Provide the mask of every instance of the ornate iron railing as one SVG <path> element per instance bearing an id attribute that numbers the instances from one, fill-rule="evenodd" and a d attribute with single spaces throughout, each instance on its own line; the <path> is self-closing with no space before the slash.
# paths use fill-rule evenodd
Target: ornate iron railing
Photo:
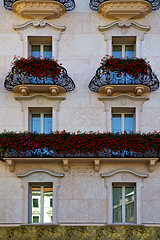
<path id="1" fill-rule="evenodd" d="M 74 0 L 53 0 L 61 3 L 65 6 L 66 10 L 67 11 L 71 11 L 75 8 L 75 4 Z M 8 10 L 14 10 L 12 8 L 12 4 L 17 1 L 19 0 L 4 0 L 4 7 Z"/>
<path id="2" fill-rule="evenodd" d="M 60 75 L 54 78 L 49 78 L 51 77 L 45 78 L 37 78 L 29 76 L 25 76 L 22 72 L 16 73 L 12 70 L 11 71 L 6 77 L 5 79 L 4 86 L 8 91 L 13 91 L 13 87 L 17 85 L 24 84 L 42 84 L 40 85 L 47 84 L 51 84 L 60 86 L 65 88 L 66 92 L 71 91 L 75 88 L 75 85 L 72 79 L 67 75 L 67 71 L 64 67 L 60 66 L 59 67 L 61 68 L 61 72 Z"/>
<path id="3" fill-rule="evenodd" d="M 97 92 L 100 87 L 107 85 L 131 85 L 129 84 L 136 85 L 144 85 L 149 87 L 150 89 L 150 91 L 156 91 L 159 87 L 159 81 L 157 77 L 154 72 L 150 69 L 150 74 L 148 75 L 144 75 L 140 74 L 137 78 L 130 75 L 126 73 L 127 74 L 120 74 L 119 72 L 113 71 L 107 71 L 99 67 L 96 72 L 95 76 L 94 76 L 89 84 L 89 89 L 94 92 Z"/>
<path id="4" fill-rule="evenodd" d="M 89 5 L 92 10 L 98 11 L 98 8 L 100 4 L 108 0 L 90 0 L 90 1 Z M 160 6 L 160 1 L 158 0 L 145 0 L 148 1 L 152 6 L 152 10 L 157 10 Z"/>
<path id="5" fill-rule="evenodd" d="M 101 158 L 160 158 L 160 151 L 146 151 L 146 153 L 138 153 L 131 151 L 130 152 L 124 151 L 120 153 L 121 152 L 105 151 L 100 151 L 102 152 L 83 154 L 85 153 L 74 154 L 66 153 L 60 154 L 53 151 L 52 150 L 48 151 L 45 149 L 39 149 L 32 151 L 33 150 L 23 151 L 19 151 L 15 150 L 9 151 L 3 151 L 1 154 L 1 158 L 3 159 L 4 157 L 9 158 L 53 158 L 98 158 L 96 157 Z"/>

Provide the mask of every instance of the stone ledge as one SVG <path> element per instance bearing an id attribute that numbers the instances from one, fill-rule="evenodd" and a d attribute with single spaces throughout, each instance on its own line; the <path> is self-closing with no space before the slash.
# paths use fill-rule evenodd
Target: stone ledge
<path id="1" fill-rule="evenodd" d="M 98 8 L 98 12 L 106 18 L 121 19 L 121 20 L 134 19 L 138 19 L 143 18 L 149 13 L 152 11 L 152 5 L 148 2 L 144 0 L 133 0 L 135 1 L 127 0 L 112 0 L 110 1 L 106 1 L 100 4 Z"/>
<path id="2" fill-rule="evenodd" d="M 66 12 L 66 9 L 64 5 L 56 1 L 52 0 L 47 1 L 43 0 L 20 0 L 13 3 L 13 11 L 15 12 L 22 17 L 26 18 L 39 19 L 45 19 L 43 18 L 51 19 L 58 18 Z"/>

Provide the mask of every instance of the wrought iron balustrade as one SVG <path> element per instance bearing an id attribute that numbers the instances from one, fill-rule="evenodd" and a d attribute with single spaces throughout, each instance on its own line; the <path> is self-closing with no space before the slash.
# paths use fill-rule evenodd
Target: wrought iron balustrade
<path id="1" fill-rule="evenodd" d="M 140 153 L 131 151 L 130 152 L 124 151 L 119 152 L 117 151 L 114 152 L 110 150 L 106 150 L 95 153 L 73 153 L 75 154 L 67 153 L 57 153 L 56 151 L 52 150 L 47 150 L 46 148 L 44 149 L 39 149 L 32 151 L 34 150 L 20 151 L 15 150 L 9 151 L 3 151 L 3 153 L 1 153 L 1 158 L 3 159 L 4 157 L 11 158 L 22 158 L 20 157 L 27 158 L 68 158 L 66 157 L 71 158 L 105 158 L 160 158 L 160 152 L 158 151 L 151 151 L 149 150 L 144 153 Z"/>
<path id="2" fill-rule="evenodd" d="M 71 11 L 75 8 L 75 4 L 74 0 L 53 0 L 59 2 L 65 6 L 66 10 L 67 11 Z M 12 4 L 17 1 L 19 0 L 4 0 L 4 7 L 8 10 L 14 10 L 12 8 Z"/>
<path id="3" fill-rule="evenodd" d="M 67 75 L 67 71 L 64 67 L 60 66 L 59 66 L 61 69 L 61 74 L 54 78 L 49 77 L 47 78 L 38 78 L 30 76 L 25 76 L 23 72 L 16 73 L 15 74 L 13 70 L 6 76 L 4 84 L 5 88 L 9 91 L 13 91 L 13 89 L 16 85 L 27 84 L 32 84 L 47 85 L 45 84 L 52 85 L 57 85 L 65 88 L 66 92 L 71 91 L 75 88 L 75 85 L 72 79 Z"/>
<path id="4" fill-rule="evenodd" d="M 98 11 L 98 8 L 100 4 L 107 1 L 108 0 L 90 0 L 90 1 L 89 5 L 92 10 L 97 11 Z M 145 0 L 148 1 L 152 6 L 152 10 L 157 10 L 160 6 L 160 1 L 158 0 Z"/>
<path id="5" fill-rule="evenodd" d="M 141 74 L 137 77 L 133 77 L 130 75 L 126 73 L 127 74 L 120 74 L 119 72 L 113 71 L 109 71 L 105 70 L 100 67 L 99 67 L 96 72 L 95 76 L 94 76 L 89 84 L 89 89 L 94 92 L 97 92 L 100 87 L 107 85 L 144 85 L 150 88 L 150 91 L 156 91 L 159 87 L 159 81 L 157 77 L 154 72 L 150 69 L 150 71 L 149 75 L 143 75 Z"/>

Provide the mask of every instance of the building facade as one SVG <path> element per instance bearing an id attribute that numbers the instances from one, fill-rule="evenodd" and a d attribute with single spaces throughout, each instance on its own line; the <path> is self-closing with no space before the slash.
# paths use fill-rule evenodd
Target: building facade
<path id="1" fill-rule="evenodd" d="M 160 33 L 159 16 L 160 18 L 159 1 L 131 0 L 102 1 L 94 0 L 70 0 L 66 1 L 56 0 L 5 0 L 0 2 L 0 17 L 1 21 L 0 34 L 0 128 L 1 135 L 0 146 L 1 151 L 0 172 L 0 224 L 81 224 L 97 225 L 106 224 L 131 224 L 160 225 L 160 170 L 158 140 L 159 134 L 154 133 L 151 139 L 149 133 L 160 132 L 160 96 L 159 83 L 160 71 L 158 63 L 160 59 L 160 51 L 159 47 Z M 59 131 L 51 144 L 50 135 L 43 136 L 42 132 L 47 134 L 51 132 Z M 62 151 L 63 145 L 70 141 L 69 153 Z M 99 139 L 108 141 L 107 147 L 101 144 Z M 35 137 L 41 140 L 42 145 L 36 145 Z M 88 152 L 82 150 L 85 146 L 89 148 Z M 109 60 L 112 68 L 107 66 Z M 56 70 L 48 70 L 50 66 Z M 50 140 L 50 148 L 46 146 Z M 102 63 L 100 68 L 100 62 L 103 57 Z M 74 141 L 68 140 L 72 137 Z M 132 134 L 137 131 L 137 135 Z"/>

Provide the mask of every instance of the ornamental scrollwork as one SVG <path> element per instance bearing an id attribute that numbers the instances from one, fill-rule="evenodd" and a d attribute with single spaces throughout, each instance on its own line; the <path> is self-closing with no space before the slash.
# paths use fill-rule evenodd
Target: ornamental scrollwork
<path id="1" fill-rule="evenodd" d="M 75 8 L 75 4 L 74 0 L 53 0 L 59 2 L 65 6 L 66 10 L 67 11 L 71 11 Z M 8 10 L 12 10 L 10 11 L 14 10 L 12 8 L 12 4 L 18 0 L 4 0 L 4 7 Z"/>
<path id="2" fill-rule="evenodd" d="M 90 1 L 89 5 L 92 10 L 97 11 L 98 11 L 98 8 L 100 4 L 106 1 L 107 0 L 90 0 Z M 160 6 L 160 1 L 158 0 L 145 0 L 148 1 L 152 6 L 152 10 L 157 10 Z"/>
<path id="3" fill-rule="evenodd" d="M 39 84 L 43 85 L 48 84 L 57 85 L 65 88 L 66 92 L 71 91 L 75 88 L 75 85 L 72 79 L 68 76 L 67 71 L 64 67 L 60 66 L 61 70 L 61 71 L 60 75 L 54 78 L 49 77 L 47 78 L 37 78 L 30 76 L 25 76 L 22 72 L 16 73 L 13 72 L 13 70 L 7 75 L 5 79 L 4 86 L 8 91 L 13 91 L 14 86 L 22 84 Z"/>
<path id="4" fill-rule="evenodd" d="M 154 91 L 156 91 L 159 87 L 159 81 L 155 73 L 150 69 L 150 71 L 149 75 L 140 74 L 138 77 L 133 77 L 130 75 L 126 73 L 127 74 L 120 74 L 119 72 L 115 71 L 109 71 L 105 70 L 100 67 L 99 67 L 96 72 L 95 76 L 94 76 L 89 84 L 89 89 L 94 92 L 97 92 L 100 87 L 107 85 L 131 85 L 129 84 L 138 85 L 144 85 L 149 87 L 151 92 Z"/>

